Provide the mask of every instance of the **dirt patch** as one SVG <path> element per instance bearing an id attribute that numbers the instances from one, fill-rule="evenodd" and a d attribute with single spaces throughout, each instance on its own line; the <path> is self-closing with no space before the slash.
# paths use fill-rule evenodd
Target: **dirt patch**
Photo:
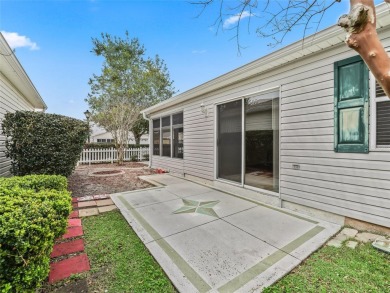
<path id="1" fill-rule="evenodd" d="M 155 174 L 155 170 L 148 168 L 144 163 L 128 162 L 121 166 L 114 164 L 95 164 L 78 166 L 71 176 L 68 177 L 69 190 L 71 191 L 73 197 L 78 197 L 92 195 L 117 193 L 127 191 L 151 187 L 152 185 L 139 179 L 138 176 Z M 97 172 L 104 173 L 113 171 L 115 170 L 122 171 L 122 173 L 114 176 L 90 176 Z"/>

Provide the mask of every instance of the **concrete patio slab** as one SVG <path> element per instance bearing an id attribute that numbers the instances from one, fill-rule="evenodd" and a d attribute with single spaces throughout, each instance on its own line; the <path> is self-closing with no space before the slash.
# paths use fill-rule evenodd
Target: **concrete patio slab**
<path id="1" fill-rule="evenodd" d="M 131 195 L 125 198 L 130 203 L 133 208 L 137 208 L 146 206 L 162 202 L 174 200 L 177 200 L 179 197 L 175 195 L 164 189 L 151 189 L 149 190 L 145 190 L 145 191 L 141 193 L 137 191 L 135 192 L 123 192 L 124 196 L 127 194 Z"/>
<path id="2" fill-rule="evenodd" d="M 200 275 L 203 280 L 213 288 L 220 287 L 230 281 L 232 276 L 238 276 L 264 259 L 279 250 L 273 247 L 235 227 L 221 220 L 217 220 L 195 228 L 176 234 L 165 239 L 175 250 L 178 254 L 182 256 L 193 269 Z"/>
<path id="3" fill-rule="evenodd" d="M 152 180 L 164 185 L 168 185 L 179 184 L 183 183 L 183 179 L 179 178 L 166 174 L 161 174 L 163 175 L 153 176 L 143 176 L 149 178 Z"/>
<path id="4" fill-rule="evenodd" d="M 340 226 L 305 216 L 294 212 L 265 205 L 259 202 L 230 194 L 179 178 L 164 174 L 148 176 L 151 180 L 165 185 L 158 188 L 122 193 L 111 195 L 113 200 L 129 223 L 162 267 L 178 290 L 182 292 L 259 292 L 265 287 L 270 285 L 289 272 L 339 230 Z"/>
<path id="5" fill-rule="evenodd" d="M 225 193 L 215 190 L 209 190 L 208 192 L 197 195 L 186 197 L 185 199 L 189 200 L 193 200 L 201 202 L 212 201 L 218 201 L 215 206 L 212 207 L 215 212 L 218 216 L 220 218 L 240 212 L 254 208 L 259 206 L 255 203 L 250 201 L 246 201 L 236 197 L 227 195 Z"/>
<path id="6" fill-rule="evenodd" d="M 257 206 L 256 208 L 241 212 L 224 218 L 225 221 L 270 244 L 280 249 L 301 235 L 312 229 L 316 226 L 317 222 L 308 221 L 301 218 L 296 218 L 290 214 L 285 213 L 262 206 Z M 288 225 L 289 229 L 285 229 Z"/>
<path id="7" fill-rule="evenodd" d="M 169 201 L 162 202 L 152 205 L 135 209 L 127 202 L 128 196 L 121 197 L 122 203 L 127 204 L 127 207 L 132 215 L 137 218 L 141 218 L 145 220 L 145 222 L 152 226 L 160 236 L 158 237 L 164 237 L 187 230 L 192 228 L 218 219 L 210 216 L 192 213 L 193 214 L 173 214 L 174 211 L 182 207 L 183 203 L 182 199 L 178 199 Z M 146 233 L 145 237 L 146 243 L 155 240 L 149 237 Z"/>
<path id="8" fill-rule="evenodd" d="M 167 185 L 165 189 L 169 192 L 178 196 L 182 198 L 190 196 L 197 195 L 209 192 L 213 190 L 208 187 L 204 186 L 184 180 L 182 180 L 182 183 L 177 183 L 169 185 Z"/>

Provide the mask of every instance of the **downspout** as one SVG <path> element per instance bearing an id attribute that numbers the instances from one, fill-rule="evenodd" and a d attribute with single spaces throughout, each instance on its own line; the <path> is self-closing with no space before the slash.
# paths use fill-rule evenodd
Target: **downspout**
<path id="1" fill-rule="evenodd" d="M 152 164 L 152 157 L 153 151 L 151 151 L 153 143 L 153 137 L 151 137 L 150 126 L 152 122 L 152 119 L 148 118 L 145 112 L 142 112 L 143 118 L 149 122 L 149 163 L 148 167 L 151 168 Z"/>

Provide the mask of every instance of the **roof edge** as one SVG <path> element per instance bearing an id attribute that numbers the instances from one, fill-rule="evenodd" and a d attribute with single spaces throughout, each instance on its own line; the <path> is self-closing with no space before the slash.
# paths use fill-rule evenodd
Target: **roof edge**
<path id="1" fill-rule="evenodd" d="M 271 68 L 283 65 L 289 62 L 298 60 L 309 55 L 314 54 L 319 51 L 319 44 L 327 41 L 326 49 L 335 45 L 340 44 L 339 38 L 345 39 L 345 31 L 335 24 L 303 39 L 301 39 L 274 52 L 266 55 L 226 73 L 221 75 L 195 87 L 157 104 L 141 111 L 141 113 L 146 115 L 161 110 L 178 103 L 186 101 L 219 89 L 233 83 L 241 81 L 262 73 L 270 68 L 268 64 L 278 64 L 271 67 Z M 387 20 L 385 26 L 390 25 L 390 6 L 385 2 L 376 6 L 377 22 L 379 26 L 379 20 Z M 296 56 L 289 59 L 284 57 L 288 56 Z M 257 69 L 262 68 L 262 70 Z"/>
<path id="2" fill-rule="evenodd" d="M 47 106 L 34 85 L 13 51 L 6 40 L 2 33 L 0 32 L 0 47 L 6 51 L 1 54 L 0 58 L 3 59 L 2 63 L 11 68 L 16 74 L 11 76 L 6 74 L 7 73 L 3 71 L 4 76 L 21 92 L 24 98 L 28 100 L 31 105 L 36 109 L 41 109 L 46 110 Z"/>

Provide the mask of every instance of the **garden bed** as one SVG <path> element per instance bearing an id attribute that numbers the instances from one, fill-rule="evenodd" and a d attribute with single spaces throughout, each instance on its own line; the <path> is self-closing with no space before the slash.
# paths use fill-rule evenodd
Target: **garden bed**
<path id="1" fill-rule="evenodd" d="M 156 172 L 152 169 L 148 168 L 146 164 L 137 162 L 127 162 L 122 165 L 112 164 L 100 164 L 82 165 L 78 166 L 71 176 L 68 177 L 69 185 L 69 189 L 72 193 L 72 197 L 77 197 L 102 194 L 109 194 L 133 190 L 153 187 L 148 183 L 139 179 L 138 176 L 154 174 Z M 122 174 L 117 174 L 114 176 L 90 176 L 99 171 L 100 172 L 106 173 L 115 170 L 120 170 Z"/>

